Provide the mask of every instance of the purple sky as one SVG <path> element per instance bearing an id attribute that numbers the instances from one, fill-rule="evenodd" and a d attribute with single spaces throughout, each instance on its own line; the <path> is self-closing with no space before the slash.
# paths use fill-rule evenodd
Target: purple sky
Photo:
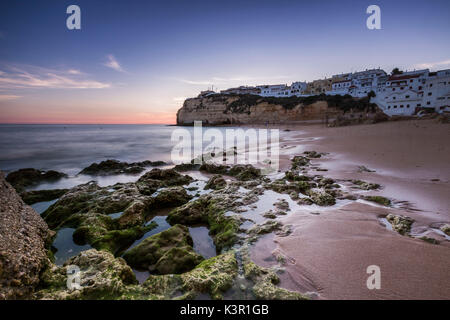
<path id="1" fill-rule="evenodd" d="M 450 37 L 449 1 L 214 1 L 111 1 L 52 1 L 48 0 L 32 1 L 3 0 L 0 5 L 0 123 L 174 123 L 176 111 L 186 97 L 192 97 L 212 85 L 220 89 L 241 85 L 289 83 L 293 81 L 308 81 L 337 73 L 381 67 L 388 72 L 394 67 L 405 69 L 423 68 L 440 69 L 450 68 Z M 75 3 L 81 7 L 81 30 L 67 30 L 66 25 L 66 7 Z M 367 30 L 366 25 L 366 7 L 375 3 L 381 7 L 381 30 Z"/>

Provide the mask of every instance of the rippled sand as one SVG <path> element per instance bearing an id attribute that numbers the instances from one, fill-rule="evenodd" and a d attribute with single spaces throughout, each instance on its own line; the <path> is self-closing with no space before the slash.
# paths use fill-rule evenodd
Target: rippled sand
<path id="1" fill-rule="evenodd" d="M 264 237 L 252 248 L 252 257 L 258 264 L 268 266 L 275 264 L 273 256 L 284 255 L 286 272 L 282 277 L 282 287 L 303 291 L 315 292 L 318 299 L 450 299 L 450 242 L 438 228 L 443 222 L 450 223 L 450 125 L 435 123 L 431 120 L 394 122 L 334 128 L 327 128 L 317 125 L 290 127 L 292 131 L 283 133 L 281 165 L 287 170 L 290 155 L 308 150 L 331 153 L 323 159 L 313 160 L 313 164 L 329 170 L 317 172 L 313 169 L 309 174 L 319 174 L 336 179 L 359 179 L 380 184 L 384 187 L 377 193 L 395 200 L 392 209 L 360 201 L 331 207 L 316 214 L 310 209 L 298 209 L 284 218 L 283 223 L 293 225 L 294 232 L 288 237 Z M 405 215 L 415 219 L 411 232 L 412 237 L 403 236 L 389 229 L 382 223 L 381 217 L 389 213 Z M 369 290 L 366 285 L 367 277 L 366 268 L 370 265 L 378 265 L 381 270 L 381 290 Z M 419 239 L 422 234 L 440 241 L 438 246 Z M 364 166 L 376 172 L 359 172 L 359 166 Z M 357 191 L 370 195 L 372 191 Z"/>

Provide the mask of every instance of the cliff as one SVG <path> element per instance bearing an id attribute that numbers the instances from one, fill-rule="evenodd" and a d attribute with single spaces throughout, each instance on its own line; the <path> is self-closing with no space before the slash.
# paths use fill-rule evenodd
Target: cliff
<path id="1" fill-rule="evenodd" d="M 48 229 L 47 225 L 43 220 L 32 208 L 25 204 L 12 186 L 5 180 L 2 172 L 0 172 L 0 300 L 5 299 L 19 299 L 28 298 L 39 282 L 39 275 L 41 271 L 48 262 L 47 253 L 45 245 L 52 232 Z"/>
<path id="2" fill-rule="evenodd" d="M 202 121 L 206 124 L 212 125 L 233 124 L 253 124 L 278 123 L 284 123 L 315 120 L 325 120 L 326 117 L 330 118 L 335 118 L 348 111 L 356 112 L 355 111 L 361 112 L 375 107 L 365 99 L 354 99 L 349 96 L 330 96 L 322 95 L 306 97 L 288 97 L 284 98 L 266 97 L 262 97 L 254 95 L 230 95 L 217 94 L 205 97 L 192 98 L 185 100 L 183 107 L 177 111 L 177 125 L 192 125 L 195 120 Z"/>

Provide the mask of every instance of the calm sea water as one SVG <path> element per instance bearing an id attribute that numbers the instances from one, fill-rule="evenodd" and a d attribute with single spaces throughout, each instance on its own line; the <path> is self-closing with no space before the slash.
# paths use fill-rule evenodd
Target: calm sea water
<path id="1" fill-rule="evenodd" d="M 115 159 L 123 161 L 160 160 L 170 161 L 170 151 L 173 144 L 171 140 L 171 133 L 176 127 L 157 125 L 0 125 L 0 169 L 6 172 L 29 167 L 45 170 L 53 169 L 70 174 L 76 174 L 83 168 L 93 163 L 108 159 Z"/>

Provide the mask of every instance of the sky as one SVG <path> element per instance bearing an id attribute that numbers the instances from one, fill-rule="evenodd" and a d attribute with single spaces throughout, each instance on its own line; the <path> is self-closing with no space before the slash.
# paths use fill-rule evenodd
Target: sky
<path id="1" fill-rule="evenodd" d="M 389 73 L 395 67 L 405 70 L 428 68 L 434 70 L 450 68 L 450 0 L 437 1 L 374 1 L 325 0 L 311 1 L 289 0 L 230 0 L 226 1 L 166 0 L 162 1 L 142 0 L 82 0 L 1 0 L 0 5 L 0 123 L 175 123 L 176 113 L 187 97 L 193 97 L 212 86 L 219 90 L 241 85 L 288 84 L 294 81 L 310 81 L 340 73 L 380 67 Z M 369 30 L 366 26 L 367 6 L 377 4 L 381 10 L 381 30 Z M 69 30 L 66 25 L 67 6 L 77 4 L 81 11 L 81 30 Z"/>

